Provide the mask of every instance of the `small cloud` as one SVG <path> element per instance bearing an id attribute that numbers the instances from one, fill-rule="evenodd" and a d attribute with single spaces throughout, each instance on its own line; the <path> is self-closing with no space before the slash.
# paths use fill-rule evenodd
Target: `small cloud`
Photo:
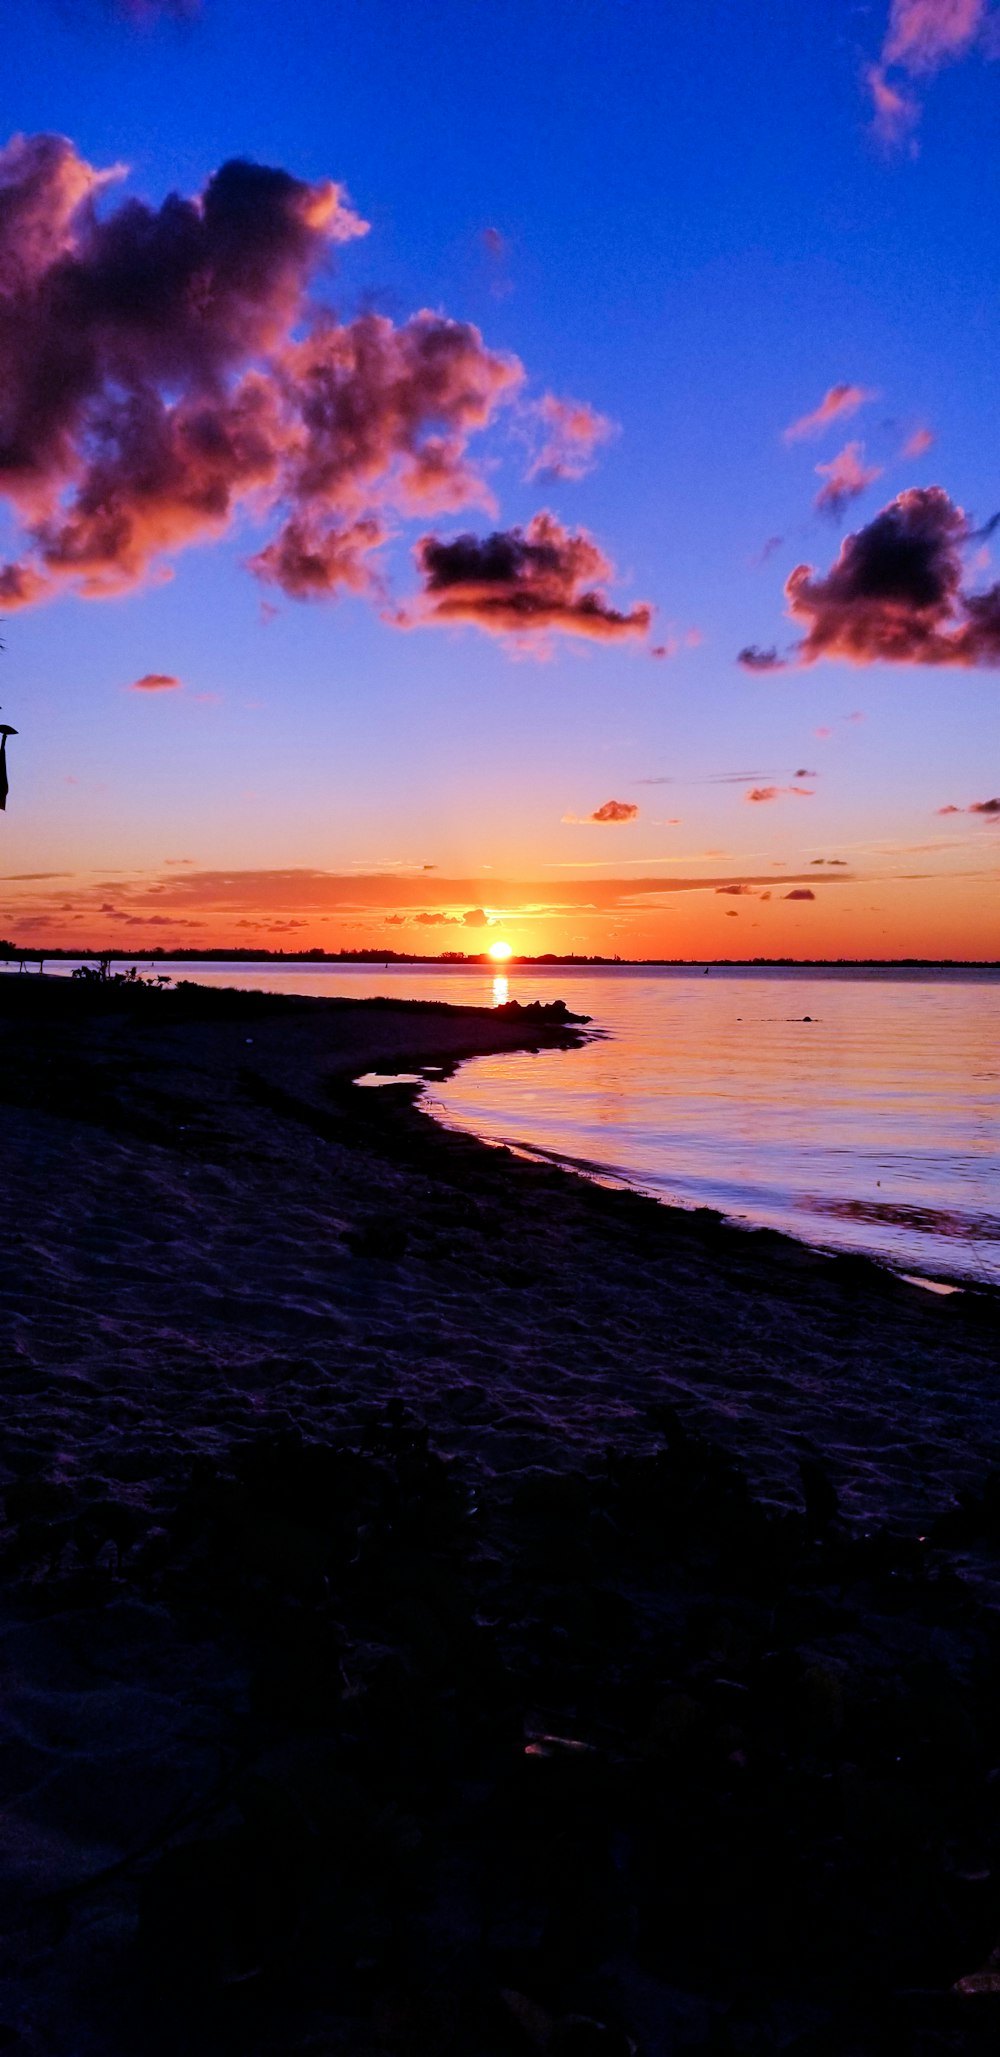
<path id="1" fill-rule="evenodd" d="M 782 897 L 790 901 L 814 901 L 816 896 L 811 888 L 794 888 Z"/>
<path id="2" fill-rule="evenodd" d="M 637 804 L 612 799 L 604 803 L 586 817 L 567 815 L 562 818 L 564 823 L 570 825 L 619 825 L 629 823 L 638 817 L 640 810 Z"/>
<path id="3" fill-rule="evenodd" d="M 755 645 L 747 645 L 739 651 L 737 660 L 744 668 L 756 672 L 771 672 L 786 667 L 787 660 L 779 656 L 776 647 L 762 648 Z"/>
<path id="4" fill-rule="evenodd" d="M 507 242 L 501 231 L 494 226 L 485 226 L 480 233 L 480 241 L 487 254 L 494 260 L 501 261 L 507 256 Z"/>
<path id="5" fill-rule="evenodd" d="M 860 441 L 849 442 L 828 464 L 817 464 L 815 472 L 826 481 L 815 498 L 814 504 L 818 511 L 839 519 L 852 501 L 860 496 L 881 473 L 882 466 L 865 466 L 863 461 L 864 447 Z"/>
<path id="6" fill-rule="evenodd" d="M 926 453 L 934 444 L 936 439 L 932 431 L 924 426 L 920 426 L 911 433 L 903 447 L 901 455 L 908 458 L 916 458 Z"/>
<path id="7" fill-rule="evenodd" d="M 818 738 L 823 739 L 827 739 L 831 737 L 833 733 L 832 728 L 827 726 L 819 726 L 814 731 L 814 735 Z"/>
<path id="8" fill-rule="evenodd" d="M 783 543 L 784 537 L 776 534 L 768 537 L 757 553 L 750 560 L 750 568 L 761 568 L 774 553 Z"/>
<path id="9" fill-rule="evenodd" d="M 150 672 L 132 682 L 130 690 L 143 691 L 158 691 L 180 689 L 181 681 L 176 676 Z"/>
<path id="10" fill-rule="evenodd" d="M 944 805 L 934 811 L 939 816 L 953 816 L 961 814 L 978 815 L 989 817 L 1000 817 L 1000 797 L 993 797 L 982 801 L 971 803 L 964 808 L 953 804 Z"/>
<path id="11" fill-rule="evenodd" d="M 839 383 L 828 389 L 819 405 L 811 412 L 799 418 L 783 431 L 785 442 L 792 442 L 822 434 L 830 424 L 850 417 L 864 405 L 876 397 L 873 391 L 847 382 Z"/>
<path id="12" fill-rule="evenodd" d="M 784 796 L 813 797 L 813 790 L 796 784 L 791 784 L 786 786 L 772 785 L 753 787 L 747 793 L 746 797 L 749 803 L 768 803 Z"/>
<path id="13" fill-rule="evenodd" d="M 481 927 L 490 925 L 490 918 L 482 908 L 467 910 L 463 917 L 464 925 L 471 927 Z"/>
<path id="14" fill-rule="evenodd" d="M 726 910 L 727 918 L 738 918 L 737 910 Z"/>
<path id="15" fill-rule="evenodd" d="M 793 775 L 794 779 L 814 778 L 819 775 L 816 771 L 803 768 L 798 768 Z"/>
<path id="16" fill-rule="evenodd" d="M 194 864 L 194 860 L 188 857 L 182 858 L 168 858 L 163 860 L 165 866 L 174 868 L 191 866 Z"/>
<path id="17" fill-rule="evenodd" d="M 525 404 L 522 415 L 529 426 L 529 439 L 536 447 L 526 476 L 527 480 L 580 480 L 592 470 L 596 450 L 615 434 L 615 424 L 584 402 L 546 393 L 537 402 Z"/>
<path id="18" fill-rule="evenodd" d="M 725 885 L 715 888 L 716 896 L 728 896 L 739 897 L 752 896 L 752 888 L 743 882 L 738 884 Z"/>

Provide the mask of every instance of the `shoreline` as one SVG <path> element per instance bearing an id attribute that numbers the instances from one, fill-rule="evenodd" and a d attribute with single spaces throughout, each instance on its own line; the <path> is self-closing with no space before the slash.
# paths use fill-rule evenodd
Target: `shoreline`
<path id="1" fill-rule="evenodd" d="M 514 2057 L 521 2052 L 857 2053 L 980 2052 L 980 2002 L 962 1991 L 1000 1935 L 1000 1818 L 995 1781 L 995 1680 L 1000 1671 L 1000 1491 L 989 1470 L 1000 1440 L 994 1300 L 930 1295 L 876 1266 L 600 1185 L 440 1126 L 409 1085 L 357 1086 L 358 1070 L 439 1071 L 487 1049 L 577 1040 L 582 1024 L 425 1003 L 316 1001 L 202 988 L 98 992 L 57 979 L 0 983 L 0 1090 L 10 1219 L 0 1256 L 1 1524 L 0 1531 L 0 2015 L 29 2057 L 325 2053 L 346 2057 Z"/>

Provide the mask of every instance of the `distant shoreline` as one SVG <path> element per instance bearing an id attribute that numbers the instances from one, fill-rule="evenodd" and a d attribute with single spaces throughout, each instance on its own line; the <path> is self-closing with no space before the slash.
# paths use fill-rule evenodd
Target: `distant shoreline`
<path id="1" fill-rule="evenodd" d="M 12 969 L 22 961 L 41 962 L 190 963 L 251 965 L 261 963 L 307 967 L 328 965 L 350 968 L 369 965 L 398 966 L 483 967 L 503 971 L 518 968 L 724 969 L 862 970 L 867 969 L 967 970 L 1000 971 L 1000 959 L 955 959 L 911 957 L 811 959 L 782 956 L 737 959 L 720 957 L 670 958 L 629 958 L 547 952 L 534 956 L 515 954 L 499 963 L 487 952 L 426 954 L 376 950 L 333 952 L 318 951 L 288 952 L 240 947 L 211 949 L 77 949 L 1 943 L 0 968 Z"/>

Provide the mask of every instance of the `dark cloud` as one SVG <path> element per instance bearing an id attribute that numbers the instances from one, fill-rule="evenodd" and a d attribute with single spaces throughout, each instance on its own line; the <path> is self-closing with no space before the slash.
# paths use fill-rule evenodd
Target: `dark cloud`
<path id="1" fill-rule="evenodd" d="M 717 895 L 726 896 L 752 896 L 753 889 L 745 883 L 718 886 L 715 890 Z"/>
<path id="2" fill-rule="evenodd" d="M 785 900 L 794 901 L 811 901 L 815 900 L 815 893 L 809 888 L 796 888 L 782 896 Z"/>
<path id="3" fill-rule="evenodd" d="M 993 797 L 980 802 L 971 803 L 964 808 L 953 804 L 943 806 L 935 810 L 937 816 L 953 816 L 961 814 L 980 815 L 988 817 L 1000 816 L 1000 797 Z"/>
<path id="4" fill-rule="evenodd" d="M 239 160 L 224 164 L 194 200 L 171 194 L 158 208 L 136 198 L 109 203 L 108 189 L 123 173 L 95 171 L 63 137 L 17 137 L 0 152 L 0 489 L 21 522 L 19 560 L 0 568 L 0 605 L 25 606 L 68 587 L 89 597 L 112 596 L 143 580 L 171 552 L 224 533 L 241 507 L 272 524 L 272 533 L 252 561 L 257 575 L 298 598 L 378 588 L 368 561 L 385 540 L 392 510 L 420 516 L 492 502 L 487 486 L 468 458 L 466 446 L 523 378 L 517 360 L 488 350 L 476 328 L 424 310 L 400 325 L 370 313 L 344 324 L 317 306 L 312 291 L 333 247 L 366 232 L 340 187 Z"/>
<path id="5" fill-rule="evenodd" d="M 973 537 L 965 516 L 940 487 L 910 489 L 893 500 L 866 527 L 847 537 L 830 572 L 824 578 L 804 563 L 793 570 L 785 586 L 789 614 L 805 631 L 790 660 L 805 666 L 827 656 L 859 664 L 883 662 L 969 667 L 1000 665 L 1000 583 L 979 594 L 963 589 L 962 547 Z M 739 660 L 753 669 L 777 669 L 785 662 L 772 653 L 743 651 Z"/>
<path id="6" fill-rule="evenodd" d="M 847 860 L 839 859 L 830 859 L 822 857 L 817 857 L 810 861 L 812 866 L 843 867 L 847 866 Z"/>
<path id="7" fill-rule="evenodd" d="M 549 513 L 539 513 L 526 527 L 496 532 L 482 539 L 464 533 L 448 543 L 427 535 L 417 545 L 416 556 L 424 580 L 422 601 L 407 622 L 471 622 L 489 632 L 522 635 L 553 630 L 606 641 L 648 634 L 653 609 L 640 603 L 626 613 L 614 608 L 596 583 L 611 577 L 611 565 L 586 532 L 570 533 Z"/>
<path id="8" fill-rule="evenodd" d="M 747 669 L 760 672 L 768 672 L 785 668 L 786 660 L 780 657 L 776 647 L 762 648 L 755 645 L 743 646 L 738 655 L 738 662 Z"/>

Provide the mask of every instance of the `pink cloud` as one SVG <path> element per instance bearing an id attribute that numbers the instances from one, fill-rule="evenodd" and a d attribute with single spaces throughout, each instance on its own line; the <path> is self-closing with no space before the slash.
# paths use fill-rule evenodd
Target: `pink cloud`
<path id="1" fill-rule="evenodd" d="M 756 787 L 749 790 L 745 796 L 749 803 L 768 803 L 784 796 L 814 797 L 813 789 L 794 784 L 784 786 L 772 785 Z"/>
<path id="2" fill-rule="evenodd" d="M 784 430 L 784 441 L 791 442 L 821 434 L 833 423 L 850 417 L 863 405 L 875 397 L 873 392 L 858 385 L 842 382 L 828 389 L 819 405 L 811 412 L 797 419 Z"/>
<path id="3" fill-rule="evenodd" d="M 586 817 L 567 815 L 562 818 L 564 823 L 572 825 L 614 825 L 630 823 L 638 817 L 640 811 L 637 804 L 624 802 L 612 799 L 604 803 Z"/>
<path id="4" fill-rule="evenodd" d="M 932 431 L 924 426 L 920 426 L 911 433 L 903 447 L 902 456 L 914 458 L 925 454 L 934 444 L 936 439 Z"/>
<path id="5" fill-rule="evenodd" d="M 815 467 L 816 473 L 826 481 L 817 495 L 814 503 L 818 510 L 839 519 L 851 501 L 859 497 L 874 480 L 881 475 L 881 466 L 866 467 L 863 462 L 863 444 L 852 440 L 828 464 L 819 464 Z"/>
<path id="6" fill-rule="evenodd" d="M 539 400 L 528 405 L 524 411 L 532 426 L 537 447 L 527 474 L 528 480 L 581 479 L 593 468 L 595 450 L 614 434 L 614 424 L 584 402 L 560 398 L 548 392 Z"/>
<path id="7" fill-rule="evenodd" d="M 920 107 L 916 97 L 891 73 L 903 74 L 906 80 L 932 73 L 969 52 L 979 38 L 987 20 L 985 0 L 892 0 L 889 23 L 879 62 L 868 70 L 867 79 L 874 106 L 874 130 L 883 142 L 894 147 L 908 140 L 919 119 Z"/>
<path id="8" fill-rule="evenodd" d="M 148 673 L 132 682 L 130 690 L 137 691 L 152 691 L 171 690 L 180 688 L 181 682 L 178 678 L 172 675 L 153 673 Z"/>

